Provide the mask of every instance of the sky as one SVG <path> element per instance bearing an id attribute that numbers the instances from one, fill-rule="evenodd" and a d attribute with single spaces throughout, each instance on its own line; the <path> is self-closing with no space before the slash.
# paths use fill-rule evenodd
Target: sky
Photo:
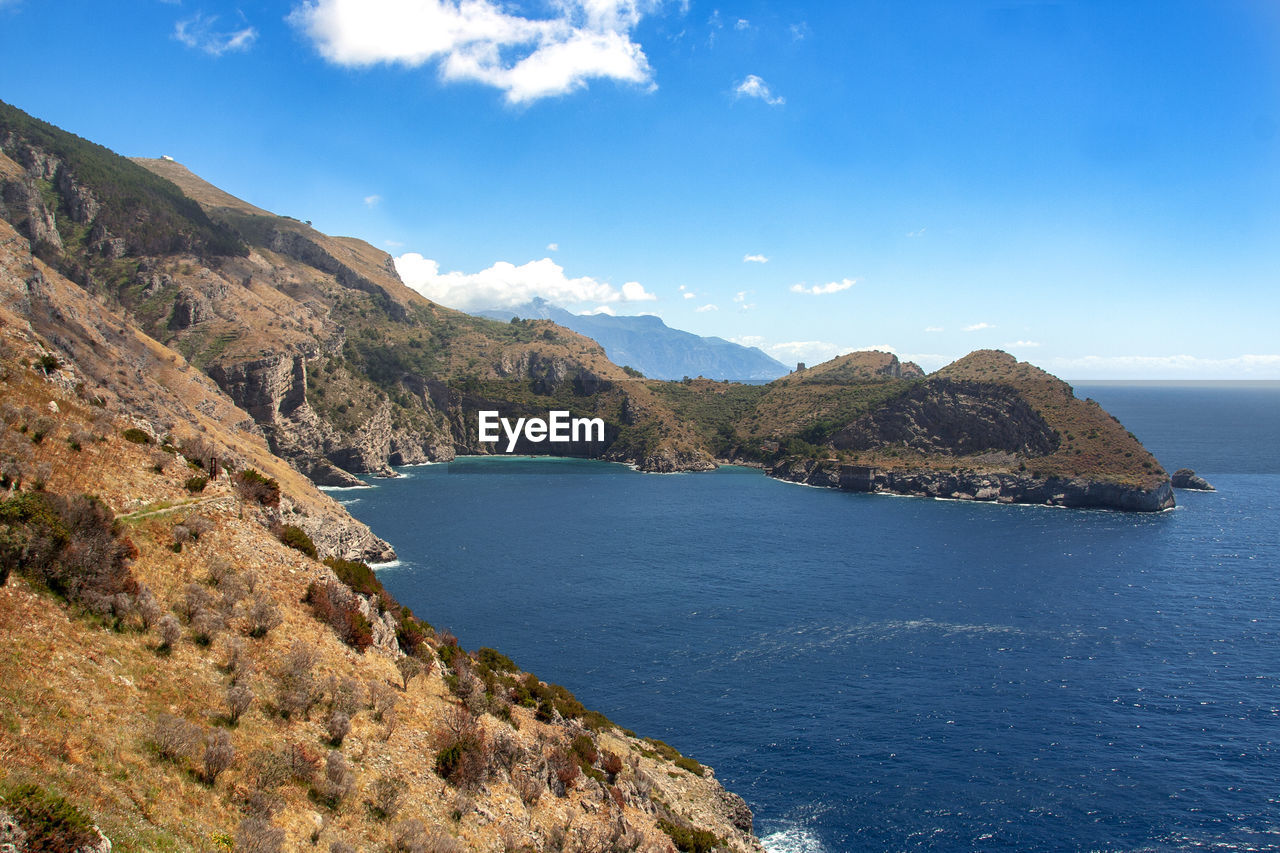
<path id="1" fill-rule="evenodd" d="M 323 232 L 362 238 L 392 254 L 405 281 L 440 303 L 465 310 L 513 306 L 538 294 L 577 312 L 655 313 L 673 327 L 760 347 L 785 363 L 819 361 L 853 349 L 880 347 L 932 370 L 976 348 L 1001 348 L 1067 379 L 1280 378 L 1280 2 L 1261 0 L 721 2 L 690 0 L 116 0 L 0 0 L 0 99 L 128 156 L 172 156 L 208 181 L 260 207 L 313 222 Z"/>

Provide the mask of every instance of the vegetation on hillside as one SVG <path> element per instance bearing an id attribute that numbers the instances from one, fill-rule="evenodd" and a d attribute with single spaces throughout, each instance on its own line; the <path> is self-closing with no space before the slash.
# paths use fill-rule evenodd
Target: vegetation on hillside
<path id="1" fill-rule="evenodd" d="M 99 206 L 94 219 L 111 235 L 124 240 L 129 256 L 187 253 L 209 258 L 247 254 L 247 245 L 231 228 L 211 220 L 202 208 L 169 182 L 100 145 L 81 138 L 31 116 L 13 106 L 0 101 L 0 137 L 6 154 L 21 163 L 36 156 L 51 155 L 61 162 L 62 174 L 47 178 L 46 189 L 54 210 L 64 214 L 58 221 L 64 241 L 74 248 L 82 248 L 93 223 L 76 219 L 56 183 L 75 184 L 89 191 Z"/>
<path id="2" fill-rule="evenodd" d="M 246 466 L 233 475 L 210 460 L 226 457 L 216 437 L 137 443 L 88 401 L 68 395 L 30 359 L 0 360 L 6 489 L 0 507 L 0 628 L 7 640 L 0 652 L 0 798 L 38 849 L 75 850 L 103 830 L 117 851 L 199 849 L 273 851 L 308 848 L 328 850 L 669 850 L 675 839 L 725 839 L 736 832 L 723 815 L 710 827 L 715 788 L 698 763 L 655 741 L 643 742 L 582 705 L 567 688 L 538 680 L 496 649 L 465 650 L 394 600 L 367 564 L 316 554 L 307 534 L 280 520 L 291 499 L 279 481 Z M 184 485 L 198 462 L 207 482 L 195 498 Z M 734 849 L 753 849 L 747 836 L 737 834 Z M 90 483 L 99 497 L 79 496 Z"/>

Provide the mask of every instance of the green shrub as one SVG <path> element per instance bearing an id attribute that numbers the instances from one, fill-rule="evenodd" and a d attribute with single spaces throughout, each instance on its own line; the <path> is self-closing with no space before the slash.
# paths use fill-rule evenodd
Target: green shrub
<path id="1" fill-rule="evenodd" d="M 278 507 L 280 500 L 280 487 L 278 482 L 273 478 L 265 476 L 251 468 L 247 468 L 235 475 L 234 480 L 235 488 L 242 499 L 255 502 L 263 506 L 272 507 Z"/>
<path id="2" fill-rule="evenodd" d="M 128 560 L 138 553 L 129 540 L 119 538 L 120 528 L 110 509 L 97 498 L 85 495 L 70 498 L 45 492 L 21 492 L 0 503 L 0 577 L 6 578 L 10 570 L 16 570 L 47 587 L 55 593 L 105 615 L 110 612 L 115 595 L 136 592 L 137 584 L 131 573 Z"/>
<path id="3" fill-rule="evenodd" d="M 595 764 L 599 758 L 599 754 L 594 739 L 589 735 L 583 734 L 574 738 L 571 744 L 571 750 L 585 765 L 590 766 Z"/>
<path id="4" fill-rule="evenodd" d="M 487 647 L 481 647 L 478 651 L 478 658 L 480 663 L 497 672 L 513 672 L 517 670 L 516 666 L 510 658 L 494 649 Z"/>
<path id="5" fill-rule="evenodd" d="M 122 435 L 127 440 L 133 443 L 147 445 L 153 443 L 153 440 L 149 434 L 138 428 L 130 428 L 123 431 Z"/>
<path id="6" fill-rule="evenodd" d="M 424 621 L 418 619 L 406 611 L 402 611 L 400 625 L 397 630 L 397 641 L 404 654 L 415 655 L 433 632 L 431 626 Z"/>
<path id="7" fill-rule="evenodd" d="M 188 491 L 193 494 L 202 492 L 205 488 L 208 482 L 208 478 L 201 475 L 195 475 L 186 480 L 185 486 Z"/>
<path id="8" fill-rule="evenodd" d="M 296 550 L 313 559 L 318 559 L 318 553 L 315 544 L 306 532 L 294 525 L 284 525 L 279 535 L 280 541 L 287 546 Z"/>
<path id="9" fill-rule="evenodd" d="M 709 831 L 679 825 L 661 818 L 658 823 L 659 828 L 670 837 L 676 848 L 684 853 L 707 853 L 724 844 L 722 840 Z"/>
<path id="10" fill-rule="evenodd" d="M 674 765 L 698 776 L 703 776 L 705 772 L 705 768 L 695 759 L 686 756 L 682 756 L 674 760 Z"/>
<path id="11" fill-rule="evenodd" d="M 325 565 L 332 569 L 340 581 L 356 592 L 368 596 L 376 595 L 382 598 L 388 598 L 387 593 L 371 568 L 364 562 L 347 560 L 333 557 L 324 560 Z"/>
<path id="12" fill-rule="evenodd" d="M 30 783 L 18 787 L 9 793 L 6 804 L 20 826 L 27 832 L 26 850 L 52 853 L 72 853 L 97 841 L 98 835 L 91 819 L 62 797 Z"/>

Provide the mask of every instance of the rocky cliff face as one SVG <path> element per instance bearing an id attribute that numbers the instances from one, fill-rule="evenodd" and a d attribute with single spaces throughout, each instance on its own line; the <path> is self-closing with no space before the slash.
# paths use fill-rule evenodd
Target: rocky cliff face
<path id="1" fill-rule="evenodd" d="M 175 441 L 197 440 L 209 443 L 219 457 L 238 467 L 253 466 L 278 479 L 286 489 L 281 511 L 295 524 L 308 531 L 324 554 L 377 561 L 395 558 L 393 549 L 302 477 L 272 457 L 255 420 L 181 356 L 139 331 L 125 314 L 113 312 L 88 293 L 33 256 L 30 241 L 0 219 L 0 320 L 27 340 L 39 341 L 59 365 L 50 378 L 66 392 L 91 401 L 105 412 L 126 418 L 154 437 L 172 436 Z"/>
<path id="2" fill-rule="evenodd" d="M 844 490 L 925 497 L 1081 508 L 1096 508 L 1155 513 L 1175 506 L 1173 491 L 1168 481 L 1149 488 L 1078 478 L 1038 477 L 1016 473 L 985 473 L 974 471 L 884 470 L 871 466 L 844 465 L 834 461 L 790 459 L 765 469 L 769 475 L 789 481 Z"/>
<path id="3" fill-rule="evenodd" d="M 910 388 L 904 394 L 860 418 L 835 434 L 830 443 L 838 450 L 861 450 L 898 445 L 922 452 L 959 455 L 996 450 L 1038 457 L 1053 452 L 1060 440 L 1045 420 L 1011 388 L 990 383 L 957 382 L 948 380 L 933 380 Z"/>

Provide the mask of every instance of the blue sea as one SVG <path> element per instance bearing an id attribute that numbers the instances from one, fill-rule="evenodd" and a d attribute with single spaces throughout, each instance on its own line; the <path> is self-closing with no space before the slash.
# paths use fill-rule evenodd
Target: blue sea
<path id="1" fill-rule="evenodd" d="M 398 549 L 400 562 L 379 569 L 387 588 L 426 619 L 457 634 L 465 647 L 494 646 L 543 679 L 560 683 L 623 726 L 662 739 L 715 768 L 718 779 L 750 804 L 769 851 L 1280 850 L 1280 383 L 1198 385 L 1077 383 L 1077 395 L 1094 397 L 1142 439 L 1168 469 L 1192 467 L 1218 487 L 1217 493 L 1177 492 L 1178 509 L 1154 515 L 1007 506 L 845 493 L 781 483 L 744 467 L 687 475 L 644 475 L 620 465 L 576 460 L 488 459 L 403 469 L 404 477 L 336 495 Z"/>

